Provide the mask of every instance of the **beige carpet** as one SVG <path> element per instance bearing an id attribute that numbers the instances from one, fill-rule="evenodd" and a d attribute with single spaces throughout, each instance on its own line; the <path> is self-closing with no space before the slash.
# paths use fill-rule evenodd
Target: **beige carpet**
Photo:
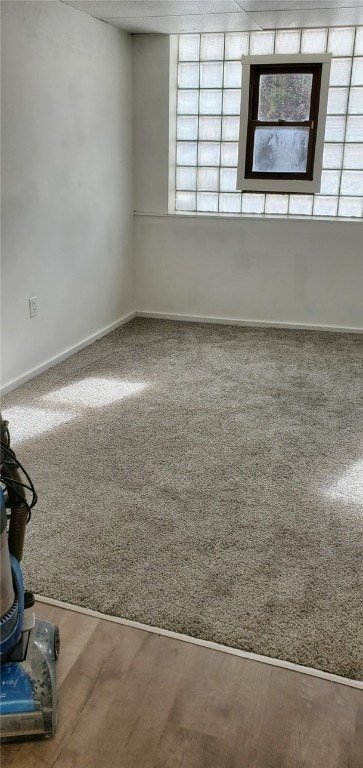
<path id="1" fill-rule="evenodd" d="M 362 553 L 363 549 L 362 458 L 359 430 L 362 423 L 362 337 L 357 335 L 200 325 L 137 319 L 6 396 L 2 413 L 9 418 L 14 447 L 33 478 L 39 497 L 28 532 L 24 563 L 28 587 L 46 596 L 262 654 L 307 665 L 353 678 L 363 678 L 362 637 Z"/>

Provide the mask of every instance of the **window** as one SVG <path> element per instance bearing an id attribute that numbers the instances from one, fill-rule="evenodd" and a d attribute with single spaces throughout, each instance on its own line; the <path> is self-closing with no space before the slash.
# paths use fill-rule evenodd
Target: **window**
<path id="1" fill-rule="evenodd" d="M 237 188 L 251 191 L 303 193 L 320 191 L 323 148 L 330 68 L 330 56 L 325 54 L 317 60 L 314 56 L 274 56 L 242 57 L 241 129 L 240 134 Z"/>
<path id="2" fill-rule="evenodd" d="M 171 158 L 176 155 L 170 174 L 170 210 L 180 213 L 199 212 L 219 214 L 272 215 L 361 218 L 363 211 L 363 28 L 343 27 L 342 28 L 215 33 L 176 36 L 172 70 L 174 74 L 172 94 L 175 86 L 175 108 L 170 107 L 176 130 L 171 135 Z M 237 175 L 242 74 L 241 56 L 270 56 L 292 57 L 311 56 L 310 62 L 320 63 L 327 52 L 332 54 L 324 135 L 320 137 L 322 153 L 321 191 L 311 190 L 304 192 L 288 191 L 284 194 L 277 194 L 272 191 L 237 190 Z M 310 181 L 300 180 L 304 185 Z"/>
<path id="3" fill-rule="evenodd" d="M 262 66 L 255 65 L 251 66 L 249 99 L 250 111 L 248 118 L 245 176 L 251 178 L 312 179 L 318 117 L 321 74 L 321 65 L 268 65 Z"/>

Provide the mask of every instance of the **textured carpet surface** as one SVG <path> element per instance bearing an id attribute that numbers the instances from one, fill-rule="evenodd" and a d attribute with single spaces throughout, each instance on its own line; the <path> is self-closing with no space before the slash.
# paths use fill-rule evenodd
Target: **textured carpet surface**
<path id="1" fill-rule="evenodd" d="M 363 678 L 362 637 L 362 553 L 363 549 L 362 458 L 359 430 L 362 423 L 362 339 L 359 335 L 201 325 L 136 319 L 6 396 L 3 402 L 3 416 L 9 418 L 13 447 L 31 475 L 40 497 L 27 532 L 24 566 L 28 587 L 43 595 L 134 620 L 359 679 Z"/>

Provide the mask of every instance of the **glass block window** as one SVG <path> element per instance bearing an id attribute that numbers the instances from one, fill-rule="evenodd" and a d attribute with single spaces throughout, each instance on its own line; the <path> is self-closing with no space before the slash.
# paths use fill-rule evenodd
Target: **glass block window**
<path id="1" fill-rule="evenodd" d="M 178 39 L 178 72 L 176 178 L 176 193 L 175 208 L 177 212 L 203 212 L 227 214 L 306 216 L 362 218 L 363 214 L 363 28 L 344 28 L 263 31 L 180 35 Z M 241 83 L 241 55 L 320 53 L 332 53 L 332 61 L 327 112 L 321 189 L 319 194 L 279 194 L 236 191 Z"/>

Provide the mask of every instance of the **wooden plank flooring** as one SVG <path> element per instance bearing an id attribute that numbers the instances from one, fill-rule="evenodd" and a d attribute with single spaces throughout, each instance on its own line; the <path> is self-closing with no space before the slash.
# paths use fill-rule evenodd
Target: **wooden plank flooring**
<path id="1" fill-rule="evenodd" d="M 37 604 L 37 616 L 58 623 L 61 633 L 61 654 L 58 662 L 59 720 L 56 736 L 48 741 L 1 746 L 2 766 L 18 768 L 363 768 L 363 691 L 270 665 L 246 659 L 44 604 Z"/>

